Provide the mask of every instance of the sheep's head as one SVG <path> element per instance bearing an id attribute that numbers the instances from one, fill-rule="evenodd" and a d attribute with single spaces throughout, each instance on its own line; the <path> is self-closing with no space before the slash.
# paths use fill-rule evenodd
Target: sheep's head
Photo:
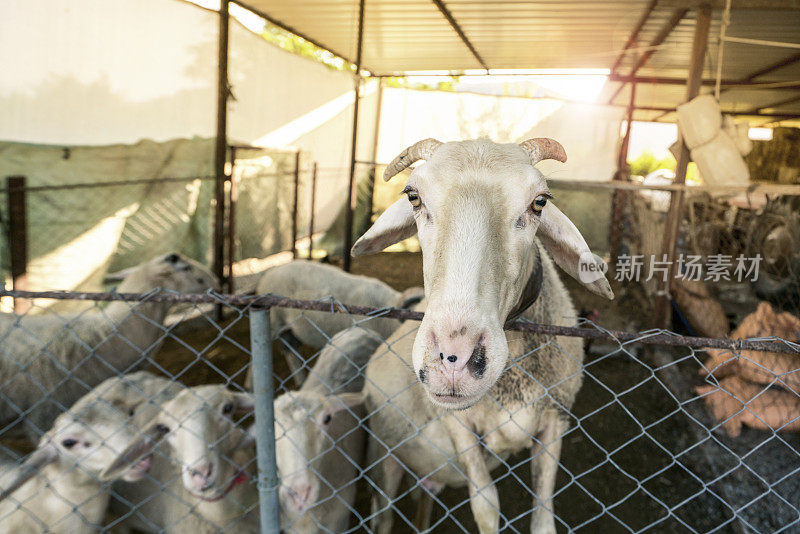
<path id="1" fill-rule="evenodd" d="M 169 253 L 157 257 L 145 263 L 106 276 L 106 281 L 123 280 L 118 288 L 118 292 L 139 292 L 158 287 L 182 293 L 202 293 L 209 289 L 218 289 L 219 285 L 215 276 L 202 265 L 178 253 Z"/>
<path id="2" fill-rule="evenodd" d="M 132 418 L 136 406 L 122 401 L 106 399 L 97 399 L 95 404 L 78 411 L 70 410 L 57 418 L 53 427 L 41 440 L 38 451 L 52 451 L 65 466 L 72 464 L 78 469 L 93 477 L 103 481 L 107 481 L 119 479 L 131 482 L 141 480 L 152 465 L 152 447 L 145 447 L 138 450 L 138 454 L 125 464 L 112 468 L 119 460 L 121 453 L 126 450 L 138 439 L 140 429 Z"/>
<path id="3" fill-rule="evenodd" d="M 413 170 L 404 190 L 407 197 L 392 204 L 353 247 L 354 256 L 375 252 L 417 233 L 422 250 L 427 308 L 413 347 L 413 367 L 433 402 L 442 408 L 465 409 L 479 400 L 497 380 L 507 365 L 508 348 L 503 329 L 504 322 L 517 316 L 536 299 L 543 278 L 535 237 L 547 248 L 559 266 L 594 292 L 613 299 L 610 287 L 601 270 L 596 271 L 597 276 L 577 276 L 587 262 L 599 267 L 582 236 L 568 218 L 553 204 L 544 176 L 533 165 L 548 158 L 566 162 L 565 150 L 552 139 L 532 139 L 518 144 L 498 144 L 485 140 L 444 143 L 431 139 L 410 146 L 388 166 L 384 176 L 387 180 L 419 159 L 427 161 Z"/>
<path id="4" fill-rule="evenodd" d="M 319 481 L 320 461 L 325 454 L 337 447 L 336 441 L 328 432 L 337 414 L 363 403 L 363 398 L 360 394 L 348 393 L 327 396 L 309 391 L 286 392 L 275 400 L 276 454 L 281 484 L 279 491 L 279 497 L 285 520 L 292 522 L 309 509 L 313 507 L 319 495 L 320 484 L 333 484 L 338 481 Z"/>
<path id="5" fill-rule="evenodd" d="M 244 416 L 254 410 L 253 400 L 250 394 L 230 391 L 221 385 L 208 385 L 184 389 L 172 399 L 164 403 L 160 412 L 150 423 L 149 427 L 132 449 L 165 439 L 172 449 L 171 455 L 181 467 L 183 485 L 191 493 L 203 501 L 215 501 L 221 499 L 234 487 L 244 481 L 244 471 L 247 466 L 238 464 L 235 457 L 236 452 L 253 444 L 252 438 L 242 427 Z"/>
<path id="6" fill-rule="evenodd" d="M 121 379 L 115 378 L 106 381 L 82 397 L 67 411 L 57 417 L 51 429 L 42 436 L 36 450 L 29 455 L 22 464 L 8 474 L 8 478 L 0 483 L 0 501 L 6 497 L 48 465 L 59 463 L 63 470 L 77 470 L 89 477 L 104 482 L 116 480 L 135 481 L 144 478 L 152 463 L 152 444 L 134 448 L 134 444 L 138 443 L 141 429 L 134 414 L 144 400 L 135 396 L 119 396 L 120 390 L 109 383 Z"/>

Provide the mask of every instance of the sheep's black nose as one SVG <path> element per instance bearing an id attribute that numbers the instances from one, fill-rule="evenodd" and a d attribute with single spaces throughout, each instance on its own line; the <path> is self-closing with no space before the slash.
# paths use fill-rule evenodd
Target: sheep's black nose
<path id="1" fill-rule="evenodd" d="M 455 363 L 457 360 L 458 359 L 456 355 L 451 355 L 447 357 L 447 360 L 452 363 Z"/>

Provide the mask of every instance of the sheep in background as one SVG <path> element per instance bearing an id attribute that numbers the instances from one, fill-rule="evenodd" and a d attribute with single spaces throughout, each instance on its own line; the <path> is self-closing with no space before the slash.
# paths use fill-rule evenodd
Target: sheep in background
<path id="1" fill-rule="evenodd" d="M 0 425 L 11 425 L 24 420 L 34 441 L 52 424 L 56 416 L 90 389 L 109 377 L 136 369 L 158 350 L 163 340 L 163 323 L 172 304 L 149 302 L 133 303 L 114 301 L 104 308 L 89 310 L 76 315 L 18 316 L 5 313 L 0 318 Z M 175 253 L 162 256 L 127 270 L 117 291 L 138 293 L 160 288 L 183 293 L 198 293 L 217 286 L 215 279 L 203 266 Z"/>
<path id="2" fill-rule="evenodd" d="M 301 389 L 303 391 L 312 391 L 325 395 L 343 392 L 361 392 L 364 382 L 364 370 L 371 356 L 384 340 L 376 333 L 369 329 L 356 326 L 343 331 L 335 335 L 323 348 L 319 353 L 310 372 Z"/>
<path id="3" fill-rule="evenodd" d="M 374 511 L 379 513 L 376 531 L 386 533 L 391 529 L 391 510 L 382 496 L 394 499 L 404 471 L 414 472 L 422 486 L 434 491 L 444 486 L 468 486 L 472 511 L 480 533 L 496 532 L 500 525 L 500 501 L 490 471 L 511 454 L 530 447 L 533 478 L 531 532 L 555 533 L 552 499 L 562 439 L 568 427 L 567 414 L 582 383 L 583 348 L 580 339 L 504 332 L 504 325 L 520 316 L 535 323 L 574 326 L 576 312 L 555 268 L 554 262 L 590 290 L 608 298 L 614 298 L 601 266 L 574 225 L 552 202 L 544 177 L 533 165 L 544 159 L 567 160 L 563 146 L 551 139 L 531 139 L 519 144 L 496 144 L 486 139 L 448 143 L 427 139 L 407 148 L 386 168 L 386 180 L 420 159 L 427 161 L 412 171 L 404 191 L 408 196 L 389 207 L 353 247 L 354 255 L 376 252 L 416 233 L 422 249 L 426 300 L 417 307 L 426 312 L 421 324 L 405 323 L 387 342 L 391 351 L 378 350 L 368 362 L 364 392 L 370 419 L 369 466 L 381 459 L 381 463 L 371 474 L 381 491 L 375 492 Z"/>
<path id="4" fill-rule="evenodd" d="M 297 260 L 269 269 L 263 274 L 256 288 L 256 294 L 275 294 L 301 300 L 317 300 L 329 297 L 340 303 L 375 307 L 379 308 L 398 307 L 406 308 L 420 301 L 423 295 L 422 288 L 411 288 L 403 292 L 398 292 L 380 280 L 365 276 L 351 274 L 333 266 L 304 260 Z M 302 369 L 304 362 L 295 354 L 300 343 L 319 350 L 336 334 L 357 324 L 375 331 L 383 340 L 387 339 L 402 322 L 394 319 L 382 318 L 356 317 L 343 314 L 282 308 L 272 308 L 270 317 L 272 332 L 284 339 L 290 348 L 284 354 L 299 387 L 306 373 Z M 246 383 L 252 385 L 251 370 Z"/>
<path id="5" fill-rule="evenodd" d="M 80 399 L 67 411 L 57 417 L 53 426 L 41 439 L 37 448 L 24 462 L 9 469 L 7 465 L 0 476 L 0 532 L 46 532 L 72 534 L 95 532 L 102 528 L 109 497 L 107 485 L 111 480 L 136 481 L 144 477 L 152 463 L 151 446 L 142 447 L 122 461 L 119 455 L 139 439 L 141 428 L 130 412 L 137 410 L 147 419 L 152 410 L 147 403 L 159 400 L 173 385 L 149 373 L 142 372 L 122 377 L 114 377 L 103 382 Z"/>
<path id="6" fill-rule="evenodd" d="M 344 532 L 347 528 L 355 497 L 355 490 L 367 434 L 360 424 L 364 417 L 363 398 L 360 393 L 363 385 L 363 369 L 371 355 L 382 342 L 373 331 L 353 327 L 336 335 L 322 350 L 301 389 L 284 393 L 275 400 L 276 453 L 281 482 L 279 491 L 282 530 L 306 534 L 314 532 Z"/>
<path id="7" fill-rule="evenodd" d="M 153 455 L 154 463 L 149 475 L 139 483 L 114 486 L 119 498 L 112 501 L 112 509 L 117 515 L 124 516 L 125 526 L 148 532 L 189 533 L 195 534 L 229 532 L 241 534 L 258 532 L 258 494 L 254 475 L 255 453 L 251 435 L 239 426 L 240 416 L 253 410 L 252 395 L 230 391 L 221 385 L 206 385 L 185 389 L 162 405 L 157 416 L 153 418 L 144 433 L 130 447 L 130 451 L 139 450 L 163 438 L 167 447 L 159 446 Z M 123 456 L 135 456 L 132 452 L 125 452 Z"/>

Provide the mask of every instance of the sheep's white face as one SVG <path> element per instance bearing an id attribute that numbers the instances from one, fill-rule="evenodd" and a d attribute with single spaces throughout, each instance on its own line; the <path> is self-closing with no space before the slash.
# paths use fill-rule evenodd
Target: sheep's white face
<path id="1" fill-rule="evenodd" d="M 163 405 L 162 411 L 154 425 L 155 436 L 164 435 L 172 450 L 171 455 L 181 466 L 183 484 L 188 491 L 202 500 L 213 501 L 221 499 L 234 487 L 243 481 L 244 466 L 238 465 L 233 457 L 235 452 L 253 444 L 252 438 L 240 425 L 242 413 L 253 411 L 253 400 L 249 394 L 232 392 L 220 385 L 210 385 L 186 389 Z"/>
<path id="2" fill-rule="evenodd" d="M 516 144 L 500 145 L 485 140 L 441 144 L 425 164 L 414 169 L 404 190 L 407 196 L 390 207 L 354 247 L 355 254 L 374 252 L 417 231 L 422 251 L 427 308 L 413 347 L 413 368 L 434 404 L 447 408 L 464 409 L 478 401 L 499 378 L 506 366 L 509 352 L 503 328 L 506 319 L 524 295 L 530 277 L 539 266 L 534 239 L 537 235 L 550 249 L 557 263 L 576 276 L 580 257 L 590 249 L 572 224 L 549 200 L 551 196 L 543 175 L 533 166 L 527 153 Z M 593 290 L 612 297 L 607 281 L 603 278 L 586 285 Z"/>
<path id="3" fill-rule="evenodd" d="M 284 521 L 291 523 L 314 506 L 319 496 L 320 484 L 329 484 L 319 479 L 320 461 L 325 454 L 338 445 L 328 432 L 337 413 L 363 401 L 360 395 L 344 394 L 337 396 L 326 396 L 316 393 L 304 391 L 286 392 L 275 400 L 275 425 L 277 465 L 281 482 L 279 496 Z"/>
<path id="4" fill-rule="evenodd" d="M 132 464 L 128 464 L 111 473 L 108 470 L 132 444 L 139 439 L 140 430 L 131 418 L 135 407 L 120 401 L 96 398 L 89 404 L 62 414 L 56 420 L 52 429 L 43 438 L 40 447 L 51 447 L 55 449 L 62 460 L 68 463 L 73 462 L 77 468 L 101 480 L 121 479 L 127 481 L 136 481 L 143 478 L 151 466 L 153 460 L 149 454 L 145 454 Z"/>

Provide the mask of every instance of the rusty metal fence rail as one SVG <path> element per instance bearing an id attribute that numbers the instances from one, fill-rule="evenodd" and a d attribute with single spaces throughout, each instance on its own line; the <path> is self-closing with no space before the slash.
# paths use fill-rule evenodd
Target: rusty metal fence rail
<path id="1" fill-rule="evenodd" d="M 502 531 L 603 531 L 776 532 L 799 528 L 800 454 L 799 338 L 717 339 L 680 336 L 668 331 L 616 332 L 579 318 L 576 328 L 517 321 L 508 327 L 508 338 L 528 343 L 507 365 L 506 373 L 518 375 L 519 399 L 491 389 L 487 400 L 508 422 L 489 429 L 466 425 L 466 449 L 442 440 L 441 428 L 459 417 L 442 411 L 418 413 L 407 408 L 422 392 L 405 351 L 421 311 L 354 306 L 328 299 L 305 302 L 276 295 L 242 296 L 156 291 L 144 294 L 0 291 L 0 297 L 28 300 L 32 305 L 24 316 L 5 314 L 0 322 L 0 530 L 91 532 L 123 526 L 146 532 L 357 532 L 474 532 L 493 516 Z M 535 433 L 521 422 L 543 405 L 557 414 L 555 427 Z M 541 370 L 556 358 L 575 369 L 563 380 L 551 383 Z M 491 471 L 487 481 L 474 478 L 472 449 Z M 510 434 L 525 432 L 526 448 L 503 448 Z M 83 311 L 62 312 L 54 301 L 82 301 Z M 346 315 L 348 328 L 330 332 L 332 314 Z M 571 399 L 562 393 L 565 382 L 581 387 Z M 223 306 L 223 320 L 214 320 L 213 307 Z M 554 482 L 550 489 L 539 481 L 550 476 Z M 389 382 L 379 373 L 393 369 Z"/>

